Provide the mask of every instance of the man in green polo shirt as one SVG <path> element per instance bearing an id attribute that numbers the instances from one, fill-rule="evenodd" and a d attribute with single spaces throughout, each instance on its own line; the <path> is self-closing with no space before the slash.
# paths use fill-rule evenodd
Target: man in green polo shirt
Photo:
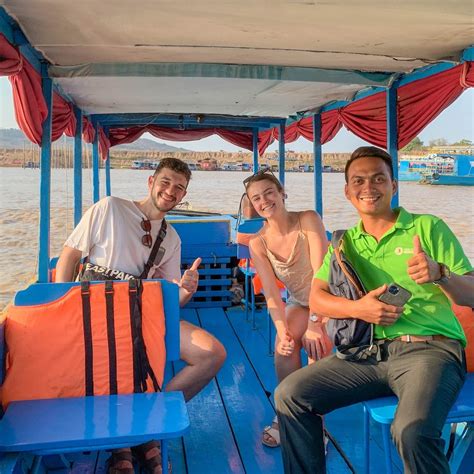
<path id="1" fill-rule="evenodd" d="M 444 421 L 462 386 L 465 375 L 464 347 L 466 342 L 462 328 L 451 308 L 451 302 L 474 308 L 474 272 L 457 239 L 445 223 L 435 216 L 410 214 L 402 208 L 391 208 L 391 199 L 397 188 L 390 155 L 377 147 L 359 147 L 352 155 L 345 168 L 345 195 L 357 210 L 361 219 L 358 225 L 345 232 L 343 251 L 356 270 L 368 293 L 359 300 L 351 300 L 331 294 L 329 290 L 329 263 L 333 248 L 329 249 L 322 266 L 315 276 L 310 297 L 311 310 L 319 316 L 339 319 L 354 318 L 375 324 L 378 353 L 364 360 L 354 361 L 343 360 L 333 355 L 290 374 L 278 387 L 275 396 L 280 429 L 282 453 L 286 473 L 324 473 L 326 469 L 321 416 L 335 409 L 370 399 L 395 394 L 399 399 L 399 406 L 392 427 L 392 436 L 403 461 L 405 473 L 449 473 L 449 466 L 443 451 L 444 444 L 440 438 Z M 406 289 L 413 295 L 403 307 L 383 303 L 379 298 L 393 281 Z"/>

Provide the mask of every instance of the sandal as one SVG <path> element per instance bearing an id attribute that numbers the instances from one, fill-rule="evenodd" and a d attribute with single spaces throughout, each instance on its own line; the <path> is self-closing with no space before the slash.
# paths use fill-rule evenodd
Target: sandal
<path id="1" fill-rule="evenodd" d="M 272 425 L 265 427 L 262 434 L 262 443 L 266 446 L 271 448 L 275 448 L 280 446 L 280 435 L 278 425 L 278 420 L 276 415 L 272 421 Z M 267 437 L 266 439 L 265 434 Z"/>
<path id="2" fill-rule="evenodd" d="M 133 450 L 143 470 L 147 474 L 162 474 L 162 466 L 161 447 L 159 442 L 153 440 L 138 446 L 134 447 Z M 168 460 L 168 473 L 171 473 L 171 464 Z"/>
<path id="3" fill-rule="evenodd" d="M 135 472 L 133 465 L 133 460 L 132 453 L 130 449 L 125 449 L 121 450 L 113 450 L 108 460 L 107 459 L 106 470 L 107 474 L 134 474 Z"/>

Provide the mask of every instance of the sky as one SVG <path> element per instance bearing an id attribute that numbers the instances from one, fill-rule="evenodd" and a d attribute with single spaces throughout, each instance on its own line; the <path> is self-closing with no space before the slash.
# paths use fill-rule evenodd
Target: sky
<path id="1" fill-rule="evenodd" d="M 463 139 L 468 139 L 474 141 L 474 87 L 466 91 L 419 134 L 419 138 L 427 145 L 430 140 L 445 138 L 450 144 Z M 197 141 L 183 142 L 166 141 L 157 139 L 148 134 L 142 136 L 159 142 L 166 143 L 173 146 L 180 147 L 195 151 L 239 151 L 239 148 L 227 142 L 216 136 Z M 14 115 L 11 85 L 7 78 L 0 77 L 0 128 L 18 128 Z M 365 142 L 343 128 L 332 141 L 323 146 L 323 152 L 350 152 L 359 146 L 367 144 Z M 302 152 L 312 152 L 312 143 L 301 138 L 295 142 L 287 144 L 287 150 Z M 278 149 L 278 142 L 274 142 L 267 150 L 272 151 Z"/>

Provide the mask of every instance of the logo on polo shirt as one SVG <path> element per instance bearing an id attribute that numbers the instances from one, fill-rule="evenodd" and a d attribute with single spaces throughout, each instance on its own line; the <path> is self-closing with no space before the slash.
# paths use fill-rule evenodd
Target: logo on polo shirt
<path id="1" fill-rule="evenodd" d="M 395 255 L 411 254 L 413 254 L 413 248 L 410 248 L 396 247 L 394 251 Z"/>

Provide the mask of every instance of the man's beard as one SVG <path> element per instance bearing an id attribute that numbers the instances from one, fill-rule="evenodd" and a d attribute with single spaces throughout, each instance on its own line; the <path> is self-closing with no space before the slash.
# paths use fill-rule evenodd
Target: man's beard
<path id="1" fill-rule="evenodd" d="M 177 204 L 176 199 L 172 204 L 171 202 L 169 203 L 165 201 L 167 204 L 167 206 L 166 207 L 160 206 L 158 202 L 159 198 L 155 195 L 152 196 L 152 201 L 154 206 L 158 211 L 163 212 L 168 212 L 174 208 L 178 203 Z"/>

